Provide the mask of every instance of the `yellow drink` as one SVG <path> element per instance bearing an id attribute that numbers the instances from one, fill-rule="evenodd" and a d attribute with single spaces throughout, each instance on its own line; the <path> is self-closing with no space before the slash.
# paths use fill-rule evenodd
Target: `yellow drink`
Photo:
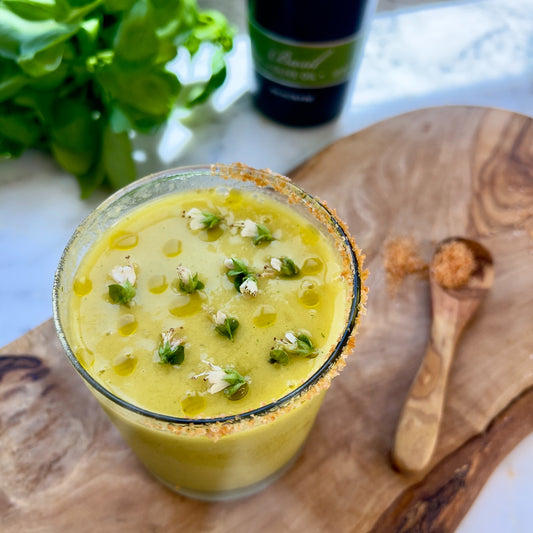
<path id="1" fill-rule="evenodd" d="M 343 363 L 341 351 L 348 342 L 357 318 L 360 290 L 358 258 L 342 228 L 323 207 L 282 177 L 238 166 L 216 171 L 207 169 L 185 170 L 145 179 L 111 198 L 84 223 L 67 249 L 56 279 L 54 302 L 56 324 L 68 355 L 135 453 L 155 476 L 177 491 L 200 498 L 219 499 L 244 495 L 265 485 L 287 466 L 305 441 L 332 376 Z M 117 271 L 133 274 L 127 299 L 110 287 L 125 286 L 125 278 L 117 278 Z"/>

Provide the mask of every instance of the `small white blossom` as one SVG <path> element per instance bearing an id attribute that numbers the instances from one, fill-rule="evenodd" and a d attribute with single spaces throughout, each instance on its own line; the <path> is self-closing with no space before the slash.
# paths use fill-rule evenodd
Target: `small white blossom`
<path id="1" fill-rule="evenodd" d="M 111 276 L 116 283 L 122 285 L 127 281 L 133 286 L 136 281 L 136 276 L 135 271 L 132 265 L 125 266 L 115 266 L 111 272 Z"/>
<path id="2" fill-rule="evenodd" d="M 294 333 L 289 331 L 285 334 L 284 338 L 276 340 L 276 343 L 278 346 L 290 352 L 298 347 L 297 343 L 298 339 Z"/>
<path id="3" fill-rule="evenodd" d="M 187 268 L 180 264 L 177 268 L 178 277 L 182 283 L 187 284 L 191 281 L 192 277 L 191 271 Z"/>
<path id="4" fill-rule="evenodd" d="M 207 393 L 215 394 L 221 391 L 230 386 L 230 383 L 225 379 L 227 375 L 225 371 L 220 367 L 206 360 L 201 360 L 204 364 L 208 365 L 211 370 L 192 376 L 192 379 L 197 379 L 203 377 L 204 381 L 208 382 L 210 386 Z"/>
<path id="5" fill-rule="evenodd" d="M 216 314 L 213 315 L 213 320 L 216 325 L 224 325 L 225 322 L 227 318 L 227 315 L 223 312 L 219 310 Z"/>
<path id="6" fill-rule="evenodd" d="M 241 228 L 241 237 L 250 237 L 254 238 L 258 236 L 258 231 L 257 224 L 249 219 L 242 221 L 238 221 L 234 223 L 234 225 Z"/>
<path id="7" fill-rule="evenodd" d="M 303 355 L 307 357 L 315 357 L 318 352 L 313 345 L 312 341 L 307 334 L 302 332 L 297 334 L 291 331 L 285 333 L 284 338 L 275 340 L 275 345 L 289 354 L 294 354 Z"/>
<path id="8" fill-rule="evenodd" d="M 252 278 L 247 278 L 239 287 L 239 291 L 243 294 L 248 294 L 252 296 L 256 296 L 258 291 L 257 282 Z"/>
<path id="9" fill-rule="evenodd" d="M 288 343 L 293 344 L 295 345 L 297 342 L 297 337 L 292 332 L 288 332 L 285 334 L 285 338 Z"/>
<path id="10" fill-rule="evenodd" d="M 169 330 L 161 333 L 162 339 L 162 344 L 164 345 L 168 342 L 171 350 L 173 351 L 180 345 L 184 344 L 186 338 L 177 337 L 174 328 L 170 328 Z"/>
<path id="11" fill-rule="evenodd" d="M 271 267 L 278 272 L 280 272 L 281 271 L 282 263 L 280 259 L 276 258 L 272 258 L 270 262 Z"/>
<path id="12" fill-rule="evenodd" d="M 234 268 L 234 264 L 232 259 L 230 258 L 226 258 L 224 261 L 224 266 L 229 269 L 233 269 Z"/>
<path id="13" fill-rule="evenodd" d="M 189 219 L 190 219 L 189 223 L 190 229 L 194 230 L 205 229 L 204 220 L 204 216 L 200 209 L 196 208 L 192 208 L 184 214 Z"/>
<path id="14" fill-rule="evenodd" d="M 226 212 L 223 212 L 226 224 L 231 227 L 232 226 L 234 225 L 234 214 L 230 211 Z"/>

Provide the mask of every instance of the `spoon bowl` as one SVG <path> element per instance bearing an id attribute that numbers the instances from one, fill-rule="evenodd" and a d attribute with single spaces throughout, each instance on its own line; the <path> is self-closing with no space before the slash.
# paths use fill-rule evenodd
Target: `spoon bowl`
<path id="1" fill-rule="evenodd" d="M 494 269 L 492 256 L 486 248 L 476 241 L 460 237 L 452 237 L 441 241 L 437 247 L 430 269 L 430 285 L 432 304 L 432 322 L 430 338 L 424 358 L 407 396 L 397 427 L 392 454 L 392 460 L 398 469 L 408 472 L 420 472 L 428 466 L 436 446 L 443 410 L 446 387 L 449 372 L 458 340 L 465 327 L 472 318 L 494 281 Z M 456 285 L 446 286 L 442 284 L 433 267 L 436 258 L 454 243 L 461 245 L 462 251 L 466 251 L 474 263 L 463 281 Z"/>

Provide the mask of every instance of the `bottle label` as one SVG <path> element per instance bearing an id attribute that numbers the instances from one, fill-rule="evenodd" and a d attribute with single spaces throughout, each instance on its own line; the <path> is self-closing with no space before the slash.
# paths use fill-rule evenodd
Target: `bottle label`
<path id="1" fill-rule="evenodd" d="M 255 69 L 264 77 L 284 85 L 299 88 L 317 88 L 333 86 L 346 81 L 350 78 L 356 58 L 363 45 L 364 36 L 362 32 L 341 40 L 312 43 L 293 41 L 268 32 L 252 20 L 249 25 L 253 59 Z"/>

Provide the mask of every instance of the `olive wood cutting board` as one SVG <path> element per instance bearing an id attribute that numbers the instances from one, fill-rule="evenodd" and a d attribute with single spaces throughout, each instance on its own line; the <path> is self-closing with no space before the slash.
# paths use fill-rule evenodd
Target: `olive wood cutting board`
<path id="1" fill-rule="evenodd" d="M 498 462 L 533 428 L 533 119 L 507 112 L 473 107 L 445 107 L 416 111 L 377 124 L 332 144 L 289 174 L 293 180 L 337 209 L 366 253 L 366 266 L 370 270 L 368 311 L 360 328 L 356 349 L 343 373 L 335 379 L 302 454 L 288 473 L 264 491 L 246 499 L 225 503 L 205 503 L 177 496 L 153 480 L 138 463 L 63 355 L 50 320 L 0 351 L 0 530 L 4 532 L 231 531 L 337 531 L 341 532 L 454 531 Z M 430 300 L 427 278 L 406 277 L 395 298 L 388 292 L 383 264 L 384 242 L 397 236 L 410 236 L 429 254 L 437 241 L 454 234 L 478 239 L 492 252 L 495 262 L 495 284 L 460 341 L 451 371 L 439 441 L 428 471 L 417 475 L 405 475 L 392 469 L 389 455 L 401 406 L 423 355 L 429 334 Z"/>

